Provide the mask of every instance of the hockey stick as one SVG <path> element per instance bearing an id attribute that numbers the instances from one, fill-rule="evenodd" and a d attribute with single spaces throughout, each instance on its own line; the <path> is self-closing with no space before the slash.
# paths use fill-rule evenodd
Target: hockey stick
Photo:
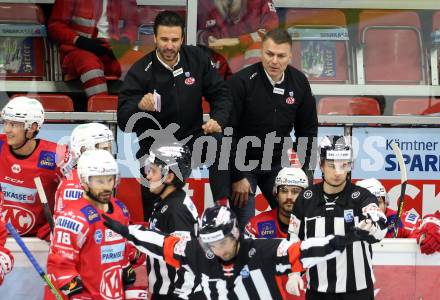
<path id="1" fill-rule="evenodd" d="M 400 169 L 401 181 L 401 191 L 398 203 L 398 208 L 394 225 L 394 232 L 393 237 L 396 238 L 398 234 L 399 226 L 403 210 L 404 202 L 404 198 L 406 189 L 407 181 L 407 175 L 406 166 L 403 159 L 403 156 L 399 147 L 396 143 L 392 142 L 391 145 L 393 151 L 396 156 Z"/>
<path id="2" fill-rule="evenodd" d="M 54 222 L 51 211 L 49 207 L 47 199 L 40 177 L 35 177 L 34 180 L 37 190 L 41 203 L 42 203 L 45 216 L 49 224 L 51 231 L 52 232 L 53 232 L 54 226 Z"/>
<path id="3" fill-rule="evenodd" d="M 33 266 L 39 274 L 41 278 L 45 281 L 48 286 L 50 290 L 56 298 L 58 300 L 63 300 L 63 298 L 60 293 L 53 284 L 48 276 L 43 270 L 36 260 L 35 258 L 27 247 L 24 242 L 10 222 L 6 224 L 7 229 L 11 235 L 15 240 L 29 260 Z"/>

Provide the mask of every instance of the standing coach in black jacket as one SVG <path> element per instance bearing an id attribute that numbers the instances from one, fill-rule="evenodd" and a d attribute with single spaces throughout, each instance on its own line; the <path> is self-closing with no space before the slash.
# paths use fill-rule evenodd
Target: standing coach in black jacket
<path id="1" fill-rule="evenodd" d="M 220 149 L 223 128 L 228 124 L 232 107 L 232 100 L 230 92 L 205 53 L 197 47 L 183 45 L 184 31 L 184 21 L 177 13 L 165 11 L 157 15 L 154 24 L 154 38 L 156 45 L 156 49 L 135 63 L 128 72 L 120 92 L 117 115 L 118 127 L 127 132 L 135 132 L 139 139 L 140 149 L 136 155 L 141 167 L 141 175 L 145 177 L 143 169 L 144 160 L 156 138 L 167 139 L 167 142 L 181 141 L 191 136 L 187 144 L 191 149 L 196 138 L 208 134 L 217 139 L 217 150 Z M 214 201 L 224 201 L 229 195 L 230 183 L 228 170 L 218 171 L 218 158 L 209 169 L 210 173 L 210 180 Z M 141 186 L 144 209 L 144 218 L 149 219 L 156 198 L 150 192 L 146 184 Z M 211 107 L 210 120 L 203 124 L 202 95 L 209 102 Z M 135 121 L 138 112 L 145 112 L 150 115 Z M 156 131 L 163 128 L 168 130 Z M 145 133 L 146 137 L 141 135 Z"/>
<path id="2" fill-rule="evenodd" d="M 303 164 L 303 169 L 312 181 L 313 173 L 309 168 L 313 141 L 317 134 L 318 125 L 316 108 L 316 104 L 308 81 L 305 75 L 290 65 L 292 54 L 291 37 L 285 29 L 274 29 L 266 34 L 263 40 L 261 62 L 252 65 L 231 76 L 227 82 L 231 89 L 234 103 L 234 108 L 232 112 L 233 140 L 233 149 L 232 153 L 236 153 L 235 161 L 231 161 L 232 168 L 231 173 L 233 206 L 239 221 L 240 229 L 243 229 L 249 218 L 255 215 L 255 190 L 258 185 L 272 208 L 276 207 L 277 201 L 273 194 L 273 189 L 275 178 L 282 167 L 282 162 L 287 162 L 287 145 L 296 149 Z M 260 142 L 254 143 L 244 151 L 245 139 L 251 136 L 256 137 Z M 290 135 L 293 128 L 295 132 L 296 144 L 292 145 L 292 141 Z M 251 170 L 251 160 L 254 165 Z M 243 165 L 247 166 L 246 171 Z"/>

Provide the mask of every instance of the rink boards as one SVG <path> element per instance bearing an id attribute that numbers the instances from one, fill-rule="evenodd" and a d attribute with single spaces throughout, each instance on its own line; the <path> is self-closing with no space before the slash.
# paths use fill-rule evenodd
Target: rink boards
<path id="1" fill-rule="evenodd" d="M 377 300 L 412 300 L 416 299 L 431 300 L 437 300 L 440 284 L 440 254 L 428 256 L 421 254 L 415 239 L 387 239 L 373 246 L 373 255 L 374 271 L 376 278 L 375 291 Z M 7 299 L 41 299 L 43 294 L 43 283 L 15 242 L 9 238 L 6 246 L 11 250 L 15 258 L 15 267 L 12 273 L 6 276 L 4 284 L 0 288 L 0 300 Z M 35 238 L 24 238 L 26 243 L 41 265 L 45 266 L 49 244 Z"/>

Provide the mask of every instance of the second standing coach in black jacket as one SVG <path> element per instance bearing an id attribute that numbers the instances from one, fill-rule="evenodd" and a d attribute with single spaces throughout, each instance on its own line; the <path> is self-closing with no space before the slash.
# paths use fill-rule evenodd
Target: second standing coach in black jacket
<path id="1" fill-rule="evenodd" d="M 148 54 L 133 65 L 125 78 L 119 97 L 117 116 L 118 125 L 122 130 L 135 132 L 139 138 L 140 149 L 136 155 L 140 162 L 141 175 L 145 176 L 143 171 L 144 159 L 153 143 L 159 138 L 166 142 L 181 141 L 192 135 L 191 139 L 186 143 L 191 149 L 196 138 L 200 136 L 210 134 L 217 140 L 218 150 L 224 127 L 228 124 L 232 107 L 232 100 L 229 90 L 204 52 L 197 47 L 183 45 L 184 33 L 184 22 L 178 14 L 168 11 L 164 11 L 157 15 L 154 24 L 154 38 L 156 45 L 156 50 Z M 230 195 L 229 170 L 219 171 L 216 162 L 209 168 L 210 174 L 210 180 L 214 201 L 224 200 Z M 147 220 L 151 213 L 155 200 L 155 195 L 151 194 L 147 186 L 141 185 L 144 210 L 144 216 Z M 203 125 L 202 96 L 209 102 L 211 107 L 210 120 Z M 144 117 L 134 123 L 132 116 L 140 112 L 147 112 L 150 117 Z M 165 130 L 158 131 L 159 127 L 157 121 Z M 146 137 L 142 136 L 146 132 Z"/>
<path id="2" fill-rule="evenodd" d="M 231 163 L 233 167 L 231 171 L 233 206 L 236 212 L 241 229 L 243 229 L 249 218 L 255 215 L 255 201 L 254 194 L 258 185 L 272 208 L 276 207 L 277 201 L 273 194 L 273 189 L 275 178 L 280 170 L 283 154 L 287 159 L 287 152 L 283 153 L 284 139 L 291 143 L 290 134 L 294 128 L 299 157 L 303 155 L 307 147 L 303 168 L 311 181 L 314 173 L 309 170 L 309 164 L 313 141 L 317 134 L 318 125 L 316 108 L 316 104 L 308 81 L 304 74 L 289 65 L 292 55 L 291 37 L 285 29 L 274 29 L 266 34 L 263 40 L 261 62 L 254 64 L 231 76 L 227 82 L 231 89 L 234 102 L 234 108 L 232 112 L 233 140 L 233 146 L 239 147 L 231 153 L 237 153 L 235 161 Z M 256 136 L 261 143 L 248 145 L 246 153 L 246 160 L 259 161 L 258 165 L 251 170 L 243 170 L 238 164 L 243 163 L 243 137 Z M 278 139 L 270 150 L 270 140 L 274 141 Z M 263 155 L 265 151 L 269 156 Z M 272 138 L 267 137 L 272 133 Z"/>

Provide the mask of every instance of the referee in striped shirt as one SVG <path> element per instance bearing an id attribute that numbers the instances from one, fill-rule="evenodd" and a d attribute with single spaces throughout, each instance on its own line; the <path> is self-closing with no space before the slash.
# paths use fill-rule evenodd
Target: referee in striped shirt
<path id="1" fill-rule="evenodd" d="M 378 208 L 377 199 L 367 190 L 351 183 L 350 176 L 352 157 L 352 150 L 347 138 L 343 136 L 325 136 L 320 144 L 320 167 L 323 175 L 323 182 L 311 186 L 300 194 L 296 201 L 292 214 L 289 226 L 290 239 L 305 240 L 316 237 L 324 237 L 330 235 L 346 235 L 358 228 L 363 229 L 364 235 L 362 240 L 347 245 L 341 256 L 318 264 L 306 271 L 307 283 L 306 299 L 343 300 L 347 299 L 366 300 L 374 299 L 374 276 L 372 266 L 372 253 L 371 244 L 379 241 L 386 235 L 386 217 Z"/>
<path id="2" fill-rule="evenodd" d="M 233 211 L 225 206 L 215 206 L 206 209 L 202 217 L 198 238 L 193 238 L 186 240 L 176 236 L 166 236 L 161 232 L 148 230 L 135 225 L 127 227 L 105 215 L 105 225 L 133 242 L 140 251 L 156 257 L 162 257 L 167 264 L 176 268 L 189 268 L 200 282 L 206 299 L 219 300 L 236 300 L 240 299 L 265 300 L 269 299 L 280 300 L 285 299 L 285 293 L 279 286 L 280 282 L 276 276 L 294 272 L 301 272 L 303 267 L 308 268 L 318 263 L 340 255 L 346 244 L 352 242 L 345 236 L 329 236 L 322 238 L 312 238 L 302 242 L 296 242 L 285 239 L 245 239 L 240 236 L 237 219 Z M 290 279 L 285 286 L 289 290 Z"/>

